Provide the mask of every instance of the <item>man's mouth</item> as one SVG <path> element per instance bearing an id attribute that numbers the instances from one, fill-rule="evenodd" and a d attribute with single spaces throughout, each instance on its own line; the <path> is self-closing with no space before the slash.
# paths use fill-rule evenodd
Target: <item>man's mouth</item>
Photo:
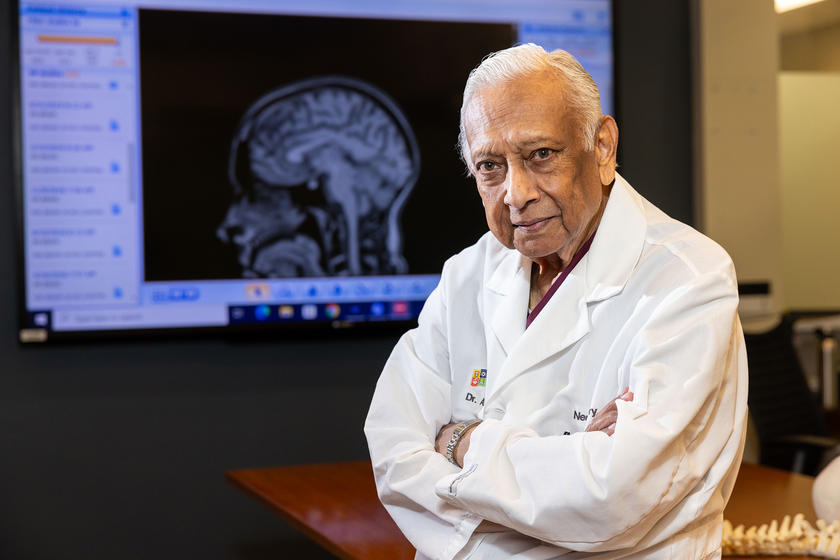
<path id="1" fill-rule="evenodd" d="M 534 232 L 538 231 L 547 225 L 547 223 L 554 217 L 553 216 L 531 220 L 526 220 L 518 222 L 513 224 L 517 229 L 528 232 Z"/>

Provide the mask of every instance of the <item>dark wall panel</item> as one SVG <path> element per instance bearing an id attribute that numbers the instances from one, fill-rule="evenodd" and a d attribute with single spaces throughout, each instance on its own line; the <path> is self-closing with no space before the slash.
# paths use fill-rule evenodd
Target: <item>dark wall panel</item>
<path id="1" fill-rule="evenodd" d="M 692 185 L 693 180 L 692 143 L 692 100 L 689 2 L 685 0 L 614 0 L 617 68 L 616 77 L 617 112 L 620 133 L 619 148 L 619 171 L 640 193 L 673 217 L 689 224 L 693 222 Z"/>

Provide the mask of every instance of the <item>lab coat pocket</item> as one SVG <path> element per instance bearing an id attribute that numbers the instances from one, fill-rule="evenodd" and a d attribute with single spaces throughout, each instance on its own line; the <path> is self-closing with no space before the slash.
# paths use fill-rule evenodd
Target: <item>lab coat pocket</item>
<path id="1" fill-rule="evenodd" d="M 452 420 L 459 420 L 469 418 L 480 417 L 485 403 L 487 372 L 487 368 L 474 368 L 469 376 L 463 375 L 458 377 L 453 384 L 452 391 L 453 413 Z"/>

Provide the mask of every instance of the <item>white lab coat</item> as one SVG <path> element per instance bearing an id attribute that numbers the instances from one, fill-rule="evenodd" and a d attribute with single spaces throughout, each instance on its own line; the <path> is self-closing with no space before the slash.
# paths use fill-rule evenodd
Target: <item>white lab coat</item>
<path id="1" fill-rule="evenodd" d="M 403 335 L 381 373 L 365 425 L 379 496 L 389 512 L 422 558 L 615 559 L 706 559 L 720 556 L 722 511 L 734 484 L 744 443 L 747 394 L 747 362 L 737 308 L 737 285 L 731 259 L 716 243 L 660 212 L 618 176 L 591 248 L 526 331 L 530 268 L 517 252 L 503 247 L 490 233 L 446 262 L 440 283 L 422 310 L 418 327 Z M 462 470 L 434 451 L 435 436 L 444 424 L 476 417 L 484 420 L 473 432 Z M 632 402 L 619 401 L 616 433 L 583 432 L 596 410 L 618 396 L 628 385 L 635 395 Z M 490 536 L 472 533 L 483 518 L 509 527 L 511 531 Z M 487 369 L 486 386 L 472 385 L 473 371 Z"/>

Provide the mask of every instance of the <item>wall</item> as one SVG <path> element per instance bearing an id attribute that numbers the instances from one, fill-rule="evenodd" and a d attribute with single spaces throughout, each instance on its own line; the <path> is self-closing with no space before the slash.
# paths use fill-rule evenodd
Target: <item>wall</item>
<path id="1" fill-rule="evenodd" d="M 840 111 L 837 104 L 840 99 L 840 73 L 781 72 L 779 76 L 779 114 L 782 217 L 784 282 L 786 287 L 786 303 L 789 308 L 800 310 L 840 309 L 840 292 L 837 288 L 837 281 L 840 277 L 840 260 L 837 256 L 840 237 L 840 192 L 836 167 L 837 152 L 840 147 Z"/>
<path id="2" fill-rule="evenodd" d="M 782 201 L 783 261 L 788 308 L 799 310 L 823 310 L 840 309 L 840 292 L 833 281 L 840 271 L 840 262 L 835 258 L 840 231 L 837 216 L 840 211 L 840 196 L 836 187 L 837 179 L 833 166 L 840 144 L 840 110 L 836 101 L 840 98 L 840 0 L 824 1 L 779 15 L 780 39 L 779 109 L 780 155 L 780 179 Z"/>
<path id="3" fill-rule="evenodd" d="M 8 42 L 9 0 L 0 0 L 0 179 L 0 511 L 0 559 L 182 558 L 225 559 L 328 558 L 281 520 L 224 482 L 224 471 L 230 468 L 360 459 L 367 454 L 360 427 L 375 380 L 396 336 L 304 338 L 234 343 L 217 340 L 165 340 L 50 347 L 22 347 L 17 344 L 17 262 L 14 191 L 11 179 Z M 671 213 L 691 213 L 691 187 L 687 4 L 670 0 L 645 0 L 634 3 L 634 13 L 620 13 L 617 22 L 622 67 L 617 82 L 619 96 L 623 172 L 644 193 Z"/>
<path id="4" fill-rule="evenodd" d="M 780 68 L 784 71 L 794 70 L 840 72 L 840 24 L 835 24 L 799 33 L 788 34 L 781 36 L 781 53 Z"/>
<path id="5" fill-rule="evenodd" d="M 696 220 L 702 231 L 720 243 L 732 256 L 740 282 L 770 281 L 776 311 L 784 308 L 784 290 L 781 263 L 781 214 L 778 176 L 777 85 L 778 51 L 775 14 L 772 0 L 699 0 L 694 3 L 697 17 L 696 70 L 697 112 L 695 117 Z"/>
<path id="6" fill-rule="evenodd" d="M 777 19 L 780 36 L 780 70 L 785 71 L 840 71 L 840 0 L 822 0 L 779 14 Z"/>

